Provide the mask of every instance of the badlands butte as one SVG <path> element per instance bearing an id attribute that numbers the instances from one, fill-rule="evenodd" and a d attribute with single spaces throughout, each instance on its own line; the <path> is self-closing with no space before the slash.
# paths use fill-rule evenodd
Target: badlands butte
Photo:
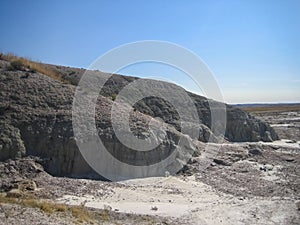
<path id="1" fill-rule="evenodd" d="M 118 182 L 110 182 L 90 167 L 81 154 L 75 140 L 72 124 L 72 108 L 76 87 L 85 70 L 76 68 L 38 63 L 11 55 L 0 54 L 0 61 L 0 194 L 0 224 L 177 224 L 299 224 L 300 195 L 299 143 L 300 109 L 297 105 L 291 108 L 278 106 L 265 109 L 246 108 L 227 105 L 187 92 L 194 103 L 197 111 L 199 123 L 194 123 L 188 117 L 183 121 L 174 107 L 167 101 L 161 98 L 149 97 L 142 99 L 135 104 L 129 118 L 131 132 L 143 139 L 149 135 L 149 122 L 153 120 L 163 122 L 166 134 L 161 143 L 156 149 L 146 152 L 134 151 L 118 140 L 112 126 L 111 111 L 115 98 L 122 89 L 139 78 L 114 74 L 106 83 L 97 100 L 95 118 L 97 132 L 107 150 L 118 160 L 134 165 L 151 165 L 164 159 L 177 148 L 182 137 L 187 143 L 181 148 L 193 149 L 191 157 L 179 172 L 171 176 L 143 178 Z M 226 113 L 226 129 L 224 133 L 224 141 L 220 144 L 220 135 L 211 130 L 211 104 L 217 109 L 224 106 Z M 208 163 L 204 168 L 202 164 L 208 142 L 218 151 L 208 159 Z M 155 88 L 168 89 L 183 89 L 173 84 L 160 81 L 155 81 Z M 197 139 L 181 130 L 183 122 L 199 132 Z M 97 79 L 104 79 L 106 73 L 93 71 Z"/>

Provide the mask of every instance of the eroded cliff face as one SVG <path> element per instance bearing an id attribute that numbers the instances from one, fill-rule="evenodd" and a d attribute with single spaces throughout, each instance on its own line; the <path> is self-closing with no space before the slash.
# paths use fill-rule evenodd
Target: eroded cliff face
<path id="1" fill-rule="evenodd" d="M 278 140 L 278 137 L 274 130 L 266 123 L 256 118 L 250 114 L 235 107 L 229 105 L 225 105 L 227 113 L 225 138 L 229 141 L 240 142 L 248 141 L 252 142 L 257 141 L 267 141 Z M 159 117 L 165 122 L 174 126 L 178 130 L 180 130 L 180 122 L 182 122 L 175 108 L 167 101 L 161 98 L 147 97 L 135 104 L 134 107 L 136 110 L 153 117 Z M 208 141 L 211 134 L 211 105 L 218 104 L 214 101 L 206 98 L 189 92 L 187 92 L 192 99 L 196 107 L 199 118 L 200 124 L 199 128 L 200 130 L 199 140 L 204 142 Z M 101 95 L 111 98 L 111 96 L 118 94 L 126 85 L 139 79 L 135 77 L 125 76 L 114 74 L 107 81 L 101 91 Z M 63 78 L 72 84 L 76 86 L 86 70 L 60 66 L 52 66 L 61 73 Z M 171 87 L 176 85 L 163 82 L 164 83 L 163 87 Z M 106 73 L 96 72 L 101 75 Z"/>
<path id="2" fill-rule="evenodd" d="M 31 155 L 41 157 L 46 171 L 54 175 L 61 176 L 102 179 L 103 177 L 94 171 L 86 162 L 80 152 L 75 141 L 72 123 L 72 104 L 76 86 L 55 80 L 42 74 L 22 71 L 6 71 L 7 62 L 1 61 L 0 82 L 0 161 L 12 158 L 16 158 Z M 131 78 L 115 75 L 109 81 L 99 97 L 97 103 L 95 119 L 98 134 L 108 151 L 121 161 L 134 165 L 149 165 L 162 160 L 178 147 L 178 140 L 183 137 L 189 142 L 186 146 L 190 152 L 197 150 L 192 147 L 193 140 L 180 132 L 180 119 L 175 109 L 162 99 L 145 99 L 135 105 L 136 111 L 132 111 L 130 122 L 132 130 L 137 136 L 147 135 L 149 131 L 146 125 L 155 117 L 159 117 L 167 124 L 166 135 L 159 147 L 147 154 L 139 151 L 134 152 L 119 141 L 112 128 L 110 113 L 113 102 L 110 97 L 113 93 L 117 94 L 124 86 L 137 78 Z M 229 141 L 270 141 L 278 138 L 274 131 L 265 123 L 242 111 L 227 106 L 227 128 L 225 136 Z M 201 124 L 193 124 L 193 129 L 199 129 L 199 141 L 207 141 L 212 134 L 210 128 L 210 111 L 208 105 L 208 99 L 189 93 L 195 102 Z M 83 70 L 59 67 L 66 80 L 73 76 L 79 77 Z M 76 79 L 70 83 L 76 83 Z"/>

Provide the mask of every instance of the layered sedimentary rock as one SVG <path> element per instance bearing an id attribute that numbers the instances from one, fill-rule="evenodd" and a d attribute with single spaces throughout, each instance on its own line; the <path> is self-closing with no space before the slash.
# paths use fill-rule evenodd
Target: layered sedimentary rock
<path id="1" fill-rule="evenodd" d="M 56 67 L 63 74 L 63 78 L 72 84 L 67 84 L 53 79 L 42 74 L 23 71 L 8 71 L 6 68 L 9 62 L 1 61 L 0 80 L 0 116 L 1 120 L 0 133 L 0 160 L 15 158 L 31 155 L 40 157 L 47 171 L 54 175 L 63 176 L 82 177 L 103 178 L 86 163 L 79 150 L 74 135 L 72 123 L 72 106 L 76 85 L 84 70 L 62 67 Z M 97 132 L 108 151 L 119 160 L 134 165 L 150 165 L 162 160 L 178 147 L 178 139 L 183 138 L 188 142 L 193 142 L 192 138 L 181 132 L 182 124 L 190 122 L 181 120 L 175 108 L 162 98 L 146 98 L 136 103 L 130 117 L 131 130 L 138 138 L 149 135 L 148 123 L 155 117 L 160 118 L 166 126 L 165 135 L 157 149 L 147 153 L 135 151 L 123 145 L 116 136 L 113 130 L 111 122 L 111 109 L 113 102 L 111 96 L 118 94 L 121 89 L 138 78 L 115 75 L 109 79 L 98 98 L 95 117 Z M 230 141 L 269 141 L 278 139 L 277 135 L 269 125 L 238 109 L 227 106 L 227 123 L 225 138 Z M 187 94 L 193 99 L 198 113 L 199 124 L 191 124 L 192 129 L 197 129 L 199 136 L 198 141 L 208 142 L 211 135 L 213 140 L 217 140 L 210 128 L 211 116 L 209 105 L 209 99 L 190 93 Z M 184 145 L 187 149 L 191 148 L 188 143 Z M 164 85 L 174 85 L 165 83 Z"/>

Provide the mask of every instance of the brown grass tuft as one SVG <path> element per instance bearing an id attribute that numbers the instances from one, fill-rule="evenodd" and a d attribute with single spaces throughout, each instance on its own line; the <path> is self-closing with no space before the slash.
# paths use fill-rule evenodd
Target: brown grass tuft
<path id="1" fill-rule="evenodd" d="M 41 201 L 37 199 L 31 198 L 17 199 L 19 198 L 6 197 L 2 195 L 0 195 L 0 203 L 17 204 L 25 207 L 38 208 L 47 213 L 62 212 L 66 212 L 67 210 L 67 206 L 63 204 L 54 203 L 46 201 Z"/>
<path id="2" fill-rule="evenodd" d="M 46 213 L 51 214 L 56 212 L 61 213 L 66 212 L 70 212 L 75 219 L 80 223 L 87 221 L 85 222 L 92 222 L 94 219 L 90 212 L 83 206 L 68 206 L 64 204 L 56 203 L 48 201 L 41 200 L 33 198 L 19 198 L 21 199 L 15 198 L 7 197 L 1 193 L 0 198 L 0 204 L 15 204 L 20 205 L 24 207 L 37 208 L 45 212 Z"/>
<path id="3" fill-rule="evenodd" d="M 92 219 L 91 213 L 83 206 L 74 206 L 70 207 L 71 212 L 74 217 L 77 218 L 78 221 L 81 222 L 87 221 L 91 221 Z"/>
<path id="4" fill-rule="evenodd" d="M 66 82 L 62 77 L 60 73 L 56 70 L 47 65 L 40 63 L 32 61 L 30 59 L 23 57 L 19 57 L 11 53 L 5 54 L 1 53 L 0 55 L 0 59 L 7 61 L 11 63 L 10 67 L 7 69 L 14 70 L 21 70 L 23 69 L 22 66 L 31 72 L 38 72 L 48 76 L 54 79 L 64 82 Z"/>

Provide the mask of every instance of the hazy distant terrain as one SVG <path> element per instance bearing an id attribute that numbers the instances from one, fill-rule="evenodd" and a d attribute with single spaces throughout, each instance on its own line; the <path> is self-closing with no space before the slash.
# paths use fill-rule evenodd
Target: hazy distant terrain
<path id="1" fill-rule="evenodd" d="M 238 104 L 232 105 L 238 108 L 240 108 L 248 112 L 258 113 L 261 112 L 271 112 L 292 111 L 299 111 L 300 109 L 300 103 L 287 103 L 267 104 L 263 104 L 259 103 L 261 104 Z"/>

